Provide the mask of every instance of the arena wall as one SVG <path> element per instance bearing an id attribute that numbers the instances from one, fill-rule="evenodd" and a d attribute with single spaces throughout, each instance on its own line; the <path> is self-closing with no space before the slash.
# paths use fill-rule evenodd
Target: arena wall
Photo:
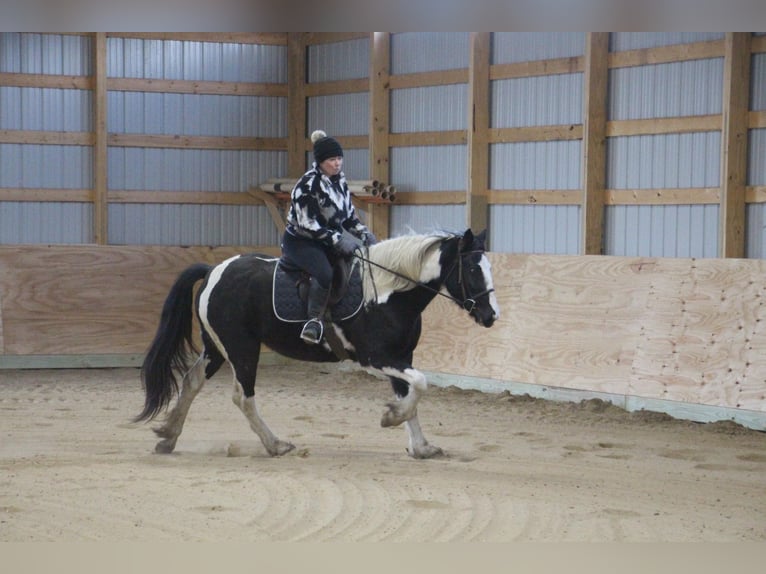
<path id="1" fill-rule="evenodd" d="M 519 255 L 491 253 L 491 260 L 502 318 L 490 329 L 481 328 L 449 300 L 437 298 L 426 311 L 422 341 L 416 352 L 415 366 L 430 373 L 433 382 L 571 400 L 600 396 L 627 408 L 649 408 L 696 420 L 732 419 L 758 429 L 766 429 L 766 359 L 761 351 L 766 345 L 763 302 L 766 291 L 766 262 L 760 260 L 640 258 L 599 256 Z M 6 368 L 138 365 L 154 333 L 164 297 L 178 272 L 194 261 L 218 262 L 241 250 L 236 248 L 79 246 L 0 246 L 0 366 Z M 273 353 L 265 353 L 264 361 L 277 360 Z M 275 255 L 275 248 L 255 249 Z"/>

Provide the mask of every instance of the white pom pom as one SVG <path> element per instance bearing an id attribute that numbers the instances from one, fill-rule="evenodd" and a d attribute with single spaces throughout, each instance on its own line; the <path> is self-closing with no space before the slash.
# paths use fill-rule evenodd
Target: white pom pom
<path id="1" fill-rule="evenodd" d="M 327 135 L 323 130 L 315 130 L 311 135 L 311 139 L 312 143 L 315 143 L 320 139 L 328 136 Z"/>

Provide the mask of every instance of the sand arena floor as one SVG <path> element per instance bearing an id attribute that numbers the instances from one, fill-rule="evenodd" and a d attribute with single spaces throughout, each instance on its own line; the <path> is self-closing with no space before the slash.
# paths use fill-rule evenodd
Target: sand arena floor
<path id="1" fill-rule="evenodd" d="M 293 364 L 262 367 L 256 389 L 261 412 L 277 435 L 294 443 L 297 449 L 282 458 L 270 458 L 230 399 L 232 384 L 228 371 L 210 380 L 196 399 L 174 454 L 154 455 L 155 438 L 150 425 L 129 422 L 141 409 L 143 397 L 137 369 L 0 371 L 0 541 L 448 541 L 765 541 L 766 535 L 766 435 L 729 422 L 702 424 L 674 420 L 656 413 L 628 413 L 597 400 L 574 404 L 432 387 L 418 409 L 426 438 L 446 451 L 442 458 L 416 462 L 405 454 L 406 430 L 380 428 L 379 420 L 391 392 L 388 383 L 345 367 Z"/>

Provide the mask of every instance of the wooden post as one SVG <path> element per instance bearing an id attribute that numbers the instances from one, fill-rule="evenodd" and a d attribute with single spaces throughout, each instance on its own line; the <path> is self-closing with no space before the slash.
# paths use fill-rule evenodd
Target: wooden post
<path id="1" fill-rule="evenodd" d="M 371 32 L 370 37 L 371 46 L 370 53 L 369 91 L 370 109 L 369 148 L 369 177 L 373 180 L 390 182 L 390 154 L 389 143 L 390 121 L 390 91 L 389 86 L 390 64 L 390 32 Z M 368 225 L 380 240 L 390 235 L 390 207 L 385 204 L 368 204 Z"/>
<path id="2" fill-rule="evenodd" d="M 93 122 L 94 126 L 94 149 L 93 168 L 94 172 L 93 217 L 93 237 L 96 244 L 104 245 L 108 243 L 108 228 L 107 167 L 108 163 L 107 144 L 107 91 L 106 87 L 107 77 L 107 50 L 105 33 L 95 33 L 93 50 L 94 70 L 94 94 L 93 98 L 94 114 Z"/>
<path id="3" fill-rule="evenodd" d="M 471 32 L 471 38 L 468 94 L 469 92 L 467 144 L 468 158 L 468 184 L 466 200 L 466 223 L 472 230 L 479 231 L 488 228 L 488 207 L 489 169 L 488 146 L 489 116 L 489 100 L 490 36 L 489 32 Z"/>
<path id="4" fill-rule="evenodd" d="M 609 33 L 588 33 L 586 37 L 584 72 L 582 162 L 583 201 L 581 212 L 581 254 L 602 254 L 606 168 L 606 130 L 608 70 Z"/>
<path id="5" fill-rule="evenodd" d="M 306 124 L 307 120 L 306 101 L 306 78 L 307 62 L 305 33 L 295 32 L 288 32 L 288 39 L 288 173 L 288 177 L 298 179 L 306 170 Z"/>
<path id="6" fill-rule="evenodd" d="M 745 256 L 745 194 L 747 171 L 747 155 L 748 121 L 751 57 L 750 49 L 751 33 L 727 33 L 725 43 L 723 101 L 723 119 L 721 143 L 721 201 L 719 225 L 719 256 L 740 258 Z"/>

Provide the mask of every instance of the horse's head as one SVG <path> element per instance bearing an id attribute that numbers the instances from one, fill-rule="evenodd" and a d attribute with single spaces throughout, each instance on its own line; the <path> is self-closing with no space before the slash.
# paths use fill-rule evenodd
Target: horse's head
<path id="1" fill-rule="evenodd" d="M 469 228 L 464 234 L 445 243 L 441 258 L 442 268 L 446 274 L 444 282 L 444 286 L 452 297 L 459 301 L 476 322 L 489 328 L 499 316 L 499 308 L 494 290 L 490 263 L 485 253 L 486 229 L 475 236 Z"/>

